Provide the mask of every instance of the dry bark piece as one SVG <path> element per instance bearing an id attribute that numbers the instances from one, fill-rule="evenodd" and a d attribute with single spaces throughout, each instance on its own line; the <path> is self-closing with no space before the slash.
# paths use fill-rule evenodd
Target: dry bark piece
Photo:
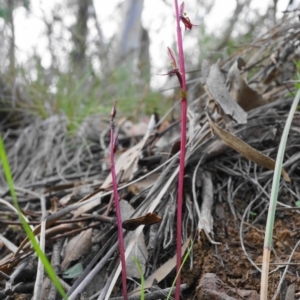
<path id="1" fill-rule="evenodd" d="M 232 288 L 227 285 L 219 278 L 218 278 L 216 274 L 210 273 L 206 273 L 202 278 L 197 288 L 196 297 L 197 300 L 211 299 L 212 300 L 233 300 L 242 299 L 255 300 L 259 300 L 259 294 L 254 290 L 243 290 Z"/>
<path id="2" fill-rule="evenodd" d="M 289 286 L 287 290 L 285 300 L 294 300 L 295 298 L 295 292 L 296 286 L 294 282 L 293 284 L 289 285 Z"/>
<path id="3" fill-rule="evenodd" d="M 213 122 L 207 113 L 207 116 L 211 126 L 216 134 L 222 139 L 224 143 L 242 155 L 246 158 L 258 164 L 259 165 L 267 168 L 273 170 L 275 169 L 275 160 L 274 160 L 253 148 L 248 144 L 236 136 L 229 132 L 223 129 Z M 282 168 L 281 174 L 285 180 L 285 181 L 290 182 L 289 174 Z"/>
<path id="4" fill-rule="evenodd" d="M 263 99 L 263 97 L 247 85 L 245 81 L 242 76 L 241 72 L 245 65 L 245 61 L 241 58 L 239 56 L 229 70 L 226 84 L 228 85 L 231 97 L 246 111 L 248 111 L 254 108 L 265 104 L 266 103 Z"/>
<path id="5" fill-rule="evenodd" d="M 226 87 L 221 73 L 219 68 L 217 64 L 211 66 L 206 82 L 206 89 L 209 94 L 219 105 L 225 114 L 232 117 L 238 124 L 243 124 L 247 123 L 247 113 L 233 100 Z"/>

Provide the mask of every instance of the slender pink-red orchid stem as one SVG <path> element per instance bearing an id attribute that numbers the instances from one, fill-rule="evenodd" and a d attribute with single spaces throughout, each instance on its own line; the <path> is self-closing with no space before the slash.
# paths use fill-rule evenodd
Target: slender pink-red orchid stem
<path id="1" fill-rule="evenodd" d="M 177 212 L 177 233 L 176 250 L 177 254 L 176 265 L 176 270 L 178 274 L 180 271 L 181 261 L 181 248 L 182 218 L 183 196 L 184 173 L 185 161 L 186 130 L 187 122 L 187 102 L 185 95 L 181 100 L 181 132 L 180 155 L 179 177 L 178 180 L 178 189 Z M 182 80 L 181 84 L 182 94 L 186 95 L 186 87 L 185 68 L 183 46 L 182 38 L 182 34 L 180 26 L 180 16 L 178 4 L 178 0 L 174 0 L 175 9 L 176 15 L 177 35 L 177 39 L 179 58 L 179 63 L 181 76 Z M 176 288 L 175 299 L 178 300 L 180 299 L 180 293 L 181 275 L 179 274 L 176 283 Z"/>
<path id="2" fill-rule="evenodd" d="M 116 175 L 115 169 L 114 156 L 117 146 L 117 138 L 115 138 L 114 129 L 115 128 L 114 123 L 114 118 L 116 114 L 116 109 L 115 104 L 112 109 L 111 116 L 111 123 L 110 146 L 110 152 L 111 170 L 113 190 L 114 199 L 117 219 L 118 234 L 119 246 L 120 256 L 122 271 L 122 287 L 123 299 L 127 300 L 128 298 L 127 292 L 126 269 L 125 251 L 122 225 L 121 212 L 120 213 L 119 196 L 117 186 L 118 185 Z"/>

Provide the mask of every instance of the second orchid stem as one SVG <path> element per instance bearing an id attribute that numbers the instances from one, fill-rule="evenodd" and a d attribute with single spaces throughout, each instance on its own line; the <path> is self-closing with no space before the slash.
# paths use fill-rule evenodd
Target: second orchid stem
<path id="1" fill-rule="evenodd" d="M 113 193 L 116 212 L 117 220 L 118 233 L 119 247 L 120 257 L 122 269 L 122 287 L 123 299 L 126 300 L 128 299 L 127 290 L 127 284 L 126 277 L 127 279 L 126 270 L 126 264 L 125 251 L 122 224 L 121 214 L 119 201 L 118 186 L 115 168 L 114 155 L 117 149 L 118 140 L 115 136 L 115 130 L 114 119 L 116 115 L 116 105 L 114 105 L 111 112 L 111 123 L 110 146 L 110 151 L 111 173 L 112 177 Z"/>

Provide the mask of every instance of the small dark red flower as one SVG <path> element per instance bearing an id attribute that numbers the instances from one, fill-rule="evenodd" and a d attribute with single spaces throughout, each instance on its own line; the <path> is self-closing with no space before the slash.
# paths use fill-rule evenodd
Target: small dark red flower
<path id="1" fill-rule="evenodd" d="M 176 75 L 178 79 L 180 86 L 182 86 L 182 78 L 181 74 L 177 65 L 176 58 L 174 52 L 168 47 L 167 46 L 168 53 L 169 59 L 170 57 L 170 62 L 172 67 L 173 68 L 166 73 L 164 74 L 158 74 L 161 75 L 167 75 L 171 76 Z"/>
<path id="2" fill-rule="evenodd" d="M 182 86 L 182 77 L 178 67 L 177 64 L 176 58 L 174 52 L 168 47 L 167 46 L 168 52 L 168 56 L 169 56 L 172 68 L 172 69 L 168 71 L 167 75 L 171 75 L 169 76 L 175 75 L 177 76 L 180 86 Z"/>
<path id="3" fill-rule="evenodd" d="M 200 26 L 198 25 L 192 24 L 190 20 L 187 16 L 187 15 L 184 11 L 184 2 L 180 5 L 180 9 L 179 11 L 180 15 L 180 19 L 184 25 L 185 26 L 185 30 L 189 29 L 190 30 L 191 30 L 193 26 Z"/>

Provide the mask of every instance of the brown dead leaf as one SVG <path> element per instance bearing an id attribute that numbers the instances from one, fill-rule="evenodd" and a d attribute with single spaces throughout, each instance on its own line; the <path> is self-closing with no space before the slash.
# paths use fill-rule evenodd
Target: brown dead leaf
<path id="1" fill-rule="evenodd" d="M 225 130 L 220 127 L 212 121 L 212 120 L 207 113 L 207 116 L 211 126 L 216 134 L 222 139 L 224 143 L 242 155 L 246 158 L 256 163 L 261 166 L 262 166 L 271 170 L 275 170 L 275 161 L 269 157 L 260 152 L 253 148 L 248 144 L 236 136 Z M 281 173 L 286 182 L 290 182 L 290 179 L 287 172 L 286 172 L 283 167 Z"/>
<path id="2" fill-rule="evenodd" d="M 228 73 L 227 80 L 226 84 L 228 85 L 231 97 L 246 111 L 248 111 L 256 107 L 266 104 L 262 96 L 248 86 L 243 78 L 241 73 L 245 64 L 242 58 L 238 57 L 237 59 L 231 67 Z"/>
<path id="3" fill-rule="evenodd" d="M 168 159 L 169 159 L 179 152 L 180 150 L 180 144 L 181 146 L 180 140 L 176 141 L 175 141 L 172 146 Z"/>
<path id="4" fill-rule="evenodd" d="M 226 87 L 221 73 L 219 68 L 217 64 L 211 66 L 206 82 L 206 89 L 209 94 L 219 105 L 225 114 L 232 117 L 238 124 L 243 124 L 247 123 L 247 113 L 233 100 Z"/>
<path id="5" fill-rule="evenodd" d="M 162 218 L 154 212 L 150 212 L 145 215 L 140 217 L 126 220 L 122 223 L 122 227 L 127 230 L 129 231 L 133 231 L 138 227 L 142 225 L 149 226 L 149 225 L 153 225 L 157 223 L 161 222 Z"/>
<path id="6" fill-rule="evenodd" d="M 64 250 L 65 256 L 64 254 L 64 259 L 61 265 L 61 268 L 63 271 L 67 269 L 71 262 L 76 260 L 80 258 L 82 256 L 86 254 L 90 251 L 92 244 L 92 239 L 91 241 L 92 234 L 92 230 L 91 228 L 87 230 L 82 232 L 71 239 L 66 246 Z"/>

